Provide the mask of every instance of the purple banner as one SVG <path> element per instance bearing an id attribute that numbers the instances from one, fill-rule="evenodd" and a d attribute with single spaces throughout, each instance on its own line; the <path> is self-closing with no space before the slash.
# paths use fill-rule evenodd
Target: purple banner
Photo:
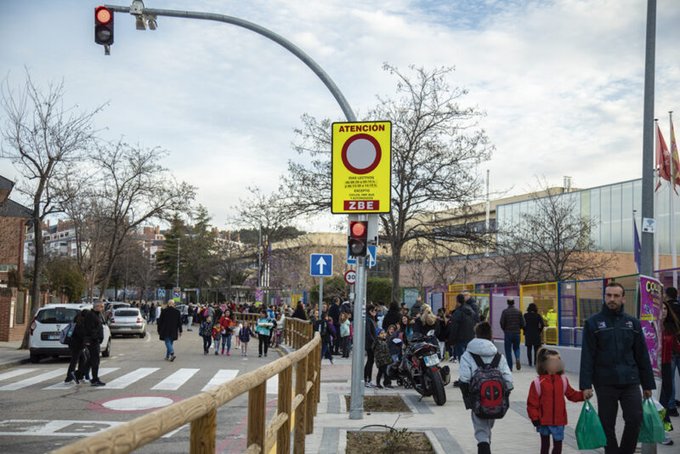
<path id="1" fill-rule="evenodd" d="M 661 328 L 659 322 L 663 297 L 663 286 L 659 280 L 646 276 L 640 275 L 640 320 L 655 377 L 659 378 L 661 374 L 661 363 L 660 359 L 661 351 Z"/>

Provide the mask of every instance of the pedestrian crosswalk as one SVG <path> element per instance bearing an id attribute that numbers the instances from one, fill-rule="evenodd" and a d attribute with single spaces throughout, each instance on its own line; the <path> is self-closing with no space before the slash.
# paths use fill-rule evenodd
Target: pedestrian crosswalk
<path id="1" fill-rule="evenodd" d="M 105 377 L 106 386 L 98 388 L 90 388 L 94 390 L 123 390 L 135 385 L 137 390 L 141 386 L 150 390 L 176 391 L 185 386 L 195 388 L 200 387 L 201 391 L 229 382 L 239 375 L 240 369 L 213 369 L 209 372 L 201 374 L 201 368 L 182 368 L 175 370 L 163 370 L 157 367 L 141 367 L 131 370 L 123 370 L 118 367 L 103 368 L 99 369 L 99 377 Z M 78 387 L 75 383 L 64 383 L 67 367 L 52 369 L 20 368 L 0 374 L 0 392 L 16 391 L 26 389 L 38 389 L 46 391 L 66 390 Z M 278 376 L 274 376 L 267 381 L 267 394 L 278 394 Z"/>

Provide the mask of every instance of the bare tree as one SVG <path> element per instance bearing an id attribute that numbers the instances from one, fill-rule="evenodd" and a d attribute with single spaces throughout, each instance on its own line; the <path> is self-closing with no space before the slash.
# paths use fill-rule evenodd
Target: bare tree
<path id="1" fill-rule="evenodd" d="M 577 207 L 576 198 L 569 194 L 560 194 L 546 187 L 543 191 L 533 198 L 533 208 L 522 216 L 520 222 L 509 226 L 499 226 L 498 245 L 499 256 L 504 253 L 509 254 L 504 259 L 496 260 L 497 264 L 505 261 L 511 264 L 513 260 L 522 260 L 521 264 L 515 263 L 514 268 L 508 276 L 518 283 L 528 278 L 538 281 L 555 281 L 597 277 L 617 259 L 611 254 L 601 254 L 591 236 L 596 221 L 590 217 L 581 215 Z"/>
<path id="2" fill-rule="evenodd" d="M 515 234 L 511 233 L 509 235 L 499 231 L 499 240 L 496 246 L 496 253 L 492 256 L 491 261 L 497 269 L 496 277 L 503 282 L 517 284 L 531 281 L 536 274 L 536 265 L 532 254 L 528 253 L 526 249 L 525 239 L 519 237 Z"/>
<path id="3" fill-rule="evenodd" d="M 27 72 L 24 87 L 20 90 L 12 90 L 7 82 L 3 87 L 1 101 L 6 118 L 1 132 L 4 143 L 2 150 L 2 157 L 7 158 L 15 165 L 24 180 L 16 188 L 32 201 L 32 222 L 35 251 L 33 266 L 33 281 L 31 285 L 32 306 L 31 310 L 33 315 L 38 310 L 40 301 L 40 278 L 44 260 L 43 240 L 42 230 L 43 222 L 48 215 L 62 211 L 65 194 L 59 186 L 72 165 L 81 159 L 94 141 L 93 116 L 102 108 L 97 108 L 91 111 L 81 111 L 75 107 L 65 107 L 63 103 L 64 91 L 63 83 L 50 83 L 44 90 L 37 86 Z M 28 341 L 25 335 L 24 344 Z"/>
<path id="4" fill-rule="evenodd" d="M 460 102 L 467 94 L 467 90 L 447 84 L 452 68 L 435 68 L 431 70 L 410 67 L 410 73 L 406 74 L 391 66 L 385 65 L 385 70 L 396 79 L 396 94 L 390 98 L 379 98 L 377 106 L 367 115 L 369 119 L 391 121 L 393 125 L 392 140 L 392 206 L 390 212 L 381 216 L 382 234 L 391 247 L 393 298 L 400 298 L 400 269 L 403 249 L 406 244 L 420 238 L 429 238 L 457 242 L 470 238 L 468 229 L 449 230 L 435 226 L 431 223 L 431 213 L 437 210 L 467 207 L 479 194 L 480 184 L 476 170 L 479 163 L 488 158 L 492 149 L 483 130 L 478 127 L 477 121 L 482 114 L 474 107 L 461 106 Z M 302 116 L 303 126 L 297 132 L 300 140 L 296 150 L 312 160 L 308 164 L 290 162 L 285 187 L 290 188 L 289 198 L 292 209 L 302 213 L 314 213 L 330 208 L 330 156 L 331 150 L 330 119 L 318 120 L 309 116 Z"/>
<path id="5" fill-rule="evenodd" d="M 105 235 L 104 262 L 101 272 L 100 285 L 103 291 L 107 288 L 117 259 L 121 251 L 121 247 L 127 236 L 151 219 L 168 218 L 172 212 L 185 210 L 188 204 L 195 196 L 195 187 L 183 182 L 177 183 L 167 169 L 161 165 L 160 161 L 167 153 L 157 148 L 146 148 L 135 146 L 120 141 L 99 148 L 98 152 L 92 158 L 98 174 L 97 190 L 94 196 L 100 200 L 103 207 L 104 215 L 100 221 L 105 223 Z"/>

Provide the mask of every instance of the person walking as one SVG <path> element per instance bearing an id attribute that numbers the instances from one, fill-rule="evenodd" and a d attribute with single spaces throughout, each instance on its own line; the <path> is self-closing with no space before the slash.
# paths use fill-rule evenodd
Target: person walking
<path id="1" fill-rule="evenodd" d="M 475 373 L 479 368 L 478 362 L 494 367 L 497 363 L 498 370 L 501 374 L 506 389 L 510 392 L 513 388 L 513 379 L 511 371 L 507 364 L 503 359 L 492 340 L 492 328 L 488 322 L 480 322 L 475 327 L 475 339 L 470 341 L 465 352 L 460 358 L 459 379 L 460 387 L 464 400 L 466 409 L 472 409 L 472 401 L 474 396 L 471 395 L 470 385 Z M 478 448 L 478 454 L 491 454 L 491 432 L 496 419 L 486 419 L 476 415 L 473 408 L 471 416 Z"/>
<path id="2" fill-rule="evenodd" d="M 260 317 L 257 322 L 256 329 L 259 343 L 258 348 L 259 358 L 264 354 L 264 357 L 267 357 L 268 348 L 270 341 L 271 331 L 273 324 L 271 320 L 268 316 L 266 308 L 261 309 Z"/>
<path id="3" fill-rule="evenodd" d="M 307 315 L 305 309 L 304 304 L 300 299 L 297 304 L 294 312 L 293 313 L 292 317 L 295 318 L 302 320 L 307 320 Z"/>
<path id="4" fill-rule="evenodd" d="M 536 361 L 536 357 L 542 344 L 542 334 L 545 324 L 543 317 L 539 314 L 535 302 L 528 305 L 527 311 L 524 315 L 524 328 L 525 344 L 527 351 L 528 364 L 531 368 Z"/>
<path id="5" fill-rule="evenodd" d="M 66 376 L 65 383 L 69 383 L 75 381 L 78 385 L 81 381 L 76 375 L 77 366 L 80 366 L 85 360 L 85 355 L 83 354 L 84 342 L 84 320 L 85 310 L 83 310 L 74 317 L 70 339 L 68 344 L 71 355 L 70 361 Z"/>
<path id="6" fill-rule="evenodd" d="M 544 348 L 539 351 L 536 360 L 536 368 L 538 375 L 531 384 L 527 400 L 527 413 L 540 436 L 541 444 L 540 454 L 550 454 L 551 436 L 553 443 L 552 454 L 561 454 L 564 437 L 565 427 L 568 423 L 565 397 L 573 402 L 581 402 L 588 398 L 592 397 L 592 392 L 577 391 L 572 388 L 564 372 L 564 365 L 557 350 Z"/>
<path id="7" fill-rule="evenodd" d="M 365 340 L 365 344 L 366 362 L 364 370 L 364 379 L 366 387 L 373 387 L 373 384 L 371 383 L 373 366 L 374 364 L 374 345 L 376 338 L 376 307 L 372 304 L 368 304 L 366 311 Z"/>
<path id="8" fill-rule="evenodd" d="M 663 422 L 669 424 L 671 414 L 669 413 L 670 401 L 673 386 L 672 363 L 672 354 L 680 354 L 680 321 L 676 316 L 671 307 L 668 301 L 664 301 L 662 307 L 660 321 L 662 329 L 661 348 L 661 390 L 659 400 L 666 410 L 666 414 Z M 666 435 L 666 440 L 661 444 L 668 445 L 673 445 L 673 440 Z"/>
<path id="9" fill-rule="evenodd" d="M 168 300 L 167 306 L 161 312 L 157 322 L 157 330 L 160 340 L 164 341 L 166 348 L 165 360 L 172 361 L 176 360 L 173 343 L 181 336 L 182 330 L 181 313 L 176 309 L 174 300 Z"/>
<path id="10" fill-rule="evenodd" d="M 196 313 L 197 309 L 195 305 L 192 303 L 188 305 L 187 320 L 187 331 L 192 331 L 192 327 L 193 323 Z"/>
<path id="11" fill-rule="evenodd" d="M 387 367 L 392 363 L 392 359 L 387 341 L 387 334 L 384 329 L 380 329 L 374 344 L 374 353 L 375 363 L 378 370 L 376 378 L 376 387 L 379 389 L 388 388 L 392 388 L 390 380 L 387 373 Z M 384 384 L 381 384 L 381 379 Z"/>
<path id="12" fill-rule="evenodd" d="M 660 402 L 664 405 L 667 405 L 669 415 L 675 417 L 679 417 L 677 406 L 675 381 L 676 373 L 680 374 L 680 353 L 672 353 L 670 362 L 671 366 L 671 370 L 670 372 L 672 385 L 668 403 Z M 679 321 L 680 319 L 680 303 L 678 300 L 678 290 L 674 287 L 670 286 L 665 288 L 664 292 L 665 300 L 668 304 L 670 310 Z"/>
<path id="13" fill-rule="evenodd" d="M 501 328 L 504 332 L 504 345 L 506 358 L 511 371 L 513 366 L 512 355 L 514 352 L 515 360 L 515 364 L 518 371 L 521 369 L 520 354 L 520 335 L 521 331 L 524 327 L 524 318 L 522 314 L 514 305 L 514 299 L 511 298 L 507 300 L 507 308 L 501 313 L 500 324 Z"/>
<path id="14" fill-rule="evenodd" d="M 341 342 L 342 358 L 349 358 L 350 344 L 350 333 L 351 323 L 349 319 L 349 314 L 342 312 L 340 319 L 340 328 L 339 332 L 340 334 Z"/>
<path id="15" fill-rule="evenodd" d="M 103 329 L 103 321 L 104 302 L 98 302 L 93 305 L 93 309 L 88 311 L 84 314 L 83 325 L 84 330 L 83 337 L 83 346 L 89 359 L 83 362 L 76 376 L 81 381 L 86 375 L 87 369 L 91 369 L 91 386 L 98 387 L 105 386 L 105 383 L 100 380 L 98 375 L 100 362 L 100 345 L 104 338 Z"/>
<path id="16" fill-rule="evenodd" d="M 204 355 L 208 355 L 210 347 L 212 343 L 212 319 L 209 315 L 200 322 L 199 329 L 199 334 L 202 338 L 203 344 Z"/>
<path id="17" fill-rule="evenodd" d="M 331 305 L 328 310 L 328 315 L 331 317 L 335 333 L 338 333 L 340 328 L 340 307 L 341 301 L 339 297 L 335 297 Z M 334 334 L 333 338 L 332 355 L 340 355 L 340 337 Z"/>
<path id="18" fill-rule="evenodd" d="M 462 356 L 466 349 L 467 344 L 475 337 L 474 328 L 477 322 L 476 314 L 473 307 L 465 303 L 463 294 L 456 295 L 456 308 L 451 316 L 451 322 L 448 333 L 449 337 L 449 342 L 453 347 L 453 357 L 459 360 Z"/>
<path id="19" fill-rule="evenodd" d="M 642 421 L 642 399 L 640 393 L 641 385 L 644 398 L 651 398 L 655 385 L 653 373 L 645 340 L 640 321 L 624 312 L 625 288 L 619 283 L 612 282 L 606 285 L 604 303 L 600 312 L 587 319 L 584 326 L 580 368 L 580 390 L 592 392 L 594 386 L 597 397 L 598 412 L 607 440 L 604 454 L 634 454 Z M 616 435 L 616 420 L 619 406 L 621 406 L 625 423 L 622 437 L 619 444 Z"/>
<path id="20" fill-rule="evenodd" d="M 247 356 L 247 352 L 248 344 L 253 333 L 252 332 L 250 327 L 250 323 L 248 321 L 244 321 L 242 327 L 240 328 L 238 336 L 239 338 L 241 349 L 241 355 L 245 357 Z"/>
<path id="21" fill-rule="evenodd" d="M 231 311 L 227 308 L 222 315 L 219 321 L 222 329 L 221 332 L 221 354 L 224 355 L 230 356 L 232 335 L 234 333 L 232 332 L 234 323 L 231 317 Z M 225 351 L 225 346 L 226 348 L 226 354 Z"/>

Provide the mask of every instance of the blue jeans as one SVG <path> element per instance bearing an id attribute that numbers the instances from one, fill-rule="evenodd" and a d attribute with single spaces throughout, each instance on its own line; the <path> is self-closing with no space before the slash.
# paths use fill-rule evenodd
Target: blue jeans
<path id="1" fill-rule="evenodd" d="M 170 358 L 170 357 L 174 356 L 173 342 L 174 342 L 171 338 L 167 337 L 164 340 L 166 348 L 166 358 Z"/>
<path id="2" fill-rule="evenodd" d="M 514 351 L 515 359 L 519 361 L 520 357 L 520 333 L 505 333 L 504 343 L 505 349 L 505 354 L 510 370 L 514 369 L 513 368 L 513 363 L 512 354 Z"/>
<path id="3" fill-rule="evenodd" d="M 229 353 L 231 349 L 231 341 L 232 335 L 230 334 L 228 335 L 223 335 L 222 338 L 221 343 L 222 349 L 222 353 L 224 353 L 225 349 L 225 344 L 226 346 L 226 351 Z"/>
<path id="4" fill-rule="evenodd" d="M 677 407 L 676 402 L 675 404 L 676 398 L 676 389 L 675 385 L 676 371 L 680 374 L 680 355 L 673 355 L 671 363 L 671 377 L 672 389 L 669 402 L 667 408 L 670 409 L 676 409 Z"/>

